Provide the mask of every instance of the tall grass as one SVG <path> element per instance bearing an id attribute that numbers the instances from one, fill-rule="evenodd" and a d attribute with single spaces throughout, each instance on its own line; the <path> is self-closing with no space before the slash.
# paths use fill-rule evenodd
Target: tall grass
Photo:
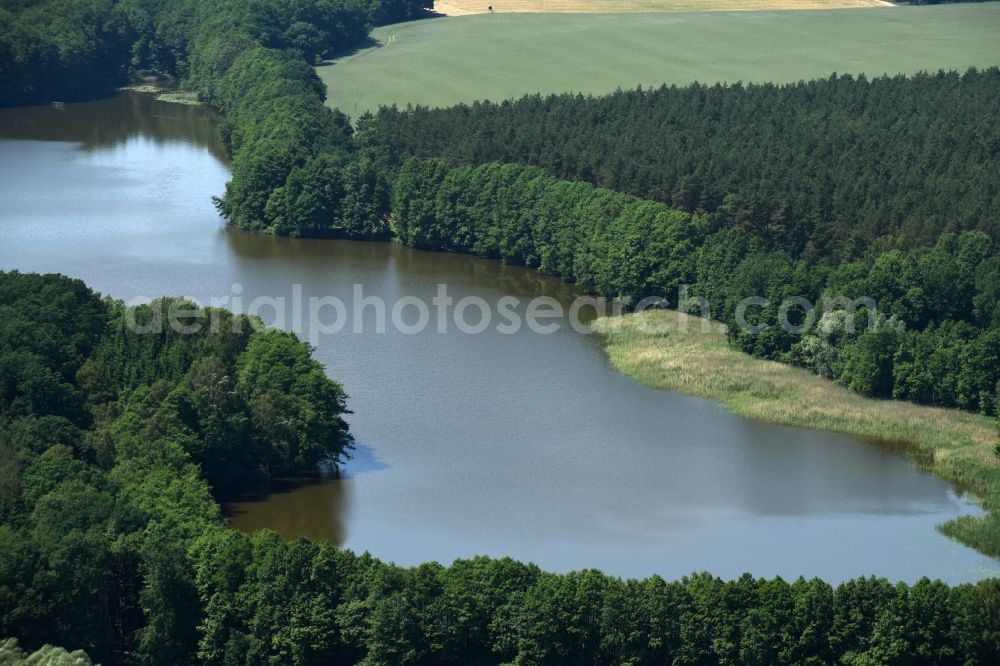
<path id="1" fill-rule="evenodd" d="M 867 399 L 803 369 L 752 357 L 728 346 L 723 325 L 671 311 L 656 311 L 598 320 L 593 326 L 604 336 L 606 350 L 614 367 L 647 386 L 718 400 L 737 415 L 772 423 L 832 431 L 898 447 L 912 454 L 923 467 L 973 493 L 988 513 L 985 517 L 964 516 L 940 526 L 944 533 L 990 556 L 1000 557 L 1000 459 L 996 454 L 997 435 L 991 418 L 956 410 L 921 406 L 908 402 Z"/>

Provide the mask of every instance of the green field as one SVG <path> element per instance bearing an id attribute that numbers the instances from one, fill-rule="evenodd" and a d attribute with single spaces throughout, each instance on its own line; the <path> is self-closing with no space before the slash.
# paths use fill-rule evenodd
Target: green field
<path id="1" fill-rule="evenodd" d="M 500 14 L 440 18 L 377 28 L 372 35 L 379 45 L 344 56 L 318 70 L 328 87 L 328 103 L 354 116 L 384 104 L 444 106 L 481 99 L 499 100 L 536 92 L 568 92 L 602 93 L 624 88 L 696 81 L 793 81 L 827 76 L 833 72 L 876 74 L 1000 65 L 1000 3 L 868 9 L 637 14 Z"/>

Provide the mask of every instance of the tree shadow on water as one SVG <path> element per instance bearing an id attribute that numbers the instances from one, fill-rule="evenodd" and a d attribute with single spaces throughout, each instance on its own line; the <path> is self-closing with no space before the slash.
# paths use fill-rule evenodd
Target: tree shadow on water
<path id="1" fill-rule="evenodd" d="M 378 458 L 374 448 L 361 443 L 355 443 L 353 450 L 351 452 L 351 458 L 345 463 L 341 465 L 339 478 L 352 478 L 364 474 L 384 470 L 390 467 Z"/>

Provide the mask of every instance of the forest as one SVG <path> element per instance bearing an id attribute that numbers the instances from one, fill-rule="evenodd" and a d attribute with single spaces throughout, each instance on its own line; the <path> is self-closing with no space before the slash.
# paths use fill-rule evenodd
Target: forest
<path id="1" fill-rule="evenodd" d="M 788 85 L 738 83 L 630 90 L 599 97 L 575 95 L 529 96 L 513 102 L 483 102 L 437 110 L 382 108 L 375 117 L 358 120 L 370 128 L 366 136 L 380 163 L 396 168 L 408 156 L 443 158 L 463 164 L 514 162 L 540 166 L 559 178 L 581 181 L 665 203 L 679 210 L 708 212 L 715 227 L 736 227 L 760 239 L 766 248 L 814 262 L 841 263 L 881 250 L 932 246 L 942 233 L 979 230 L 1000 241 L 1000 133 L 992 119 L 1000 102 L 1000 69 L 873 78 L 845 75 Z"/>
<path id="2" fill-rule="evenodd" d="M 251 44 L 293 52 L 310 64 L 363 42 L 372 25 L 414 18 L 433 4 L 428 0 L 293 0 L 289 2 L 230 0 L 5 0 L 0 3 L 0 105 L 42 103 L 80 99 L 106 94 L 128 82 L 148 75 L 183 79 L 205 67 L 219 72 L 229 66 L 232 57 Z"/>
<path id="3" fill-rule="evenodd" d="M 348 455 L 352 440 L 341 418 L 346 409 L 344 393 L 293 335 L 265 328 L 244 317 L 166 299 L 133 309 L 96 295 L 77 279 L 0 272 L 0 632 L 19 641 L 0 642 L 0 658 L 56 644 L 105 664 L 646 664 L 863 664 L 882 663 L 991 664 L 1000 659 L 1000 580 L 953 586 L 925 579 L 911 585 L 864 577 L 834 586 L 819 580 L 742 577 L 728 582 L 701 572 L 671 583 L 662 579 L 622 580 L 592 570 L 556 575 L 512 560 L 483 558 L 402 568 L 323 543 L 287 541 L 267 530 L 250 536 L 226 528 L 216 497 L 270 474 Z M 69 657 L 48 647 L 43 654 Z"/>

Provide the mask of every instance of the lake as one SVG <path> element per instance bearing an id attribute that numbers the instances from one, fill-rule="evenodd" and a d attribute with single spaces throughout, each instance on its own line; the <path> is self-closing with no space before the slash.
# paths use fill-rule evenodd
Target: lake
<path id="1" fill-rule="evenodd" d="M 431 326 L 414 335 L 391 325 L 379 333 L 374 305 L 336 333 L 315 334 L 316 356 L 350 394 L 350 423 L 358 448 L 337 479 L 277 483 L 263 500 L 230 503 L 230 522 L 239 529 L 274 528 L 289 538 L 305 534 L 405 565 L 483 554 L 529 560 L 555 572 L 594 567 L 619 576 L 679 576 L 703 569 L 728 579 L 747 571 L 759 576 L 818 576 L 834 582 L 871 573 L 909 582 L 925 575 L 953 583 L 1000 575 L 1000 564 L 940 535 L 934 526 L 956 516 L 981 512 L 951 486 L 898 453 L 844 436 L 764 424 L 736 417 L 714 402 L 644 388 L 609 367 L 598 339 L 562 325 L 556 333 L 502 332 L 492 325 L 479 335 Z M 125 93 L 112 99 L 53 108 L 0 109 L 0 269 L 66 273 L 113 297 L 129 300 L 174 294 L 260 312 L 269 321 L 295 326 L 292 301 L 336 297 L 353 313 L 355 285 L 391 306 L 407 296 L 430 302 L 443 284 L 454 301 L 474 295 L 493 305 L 505 296 L 517 297 L 522 314 L 529 299 L 545 295 L 566 306 L 578 295 L 573 286 L 534 272 L 471 257 L 420 252 L 394 244 L 284 239 L 251 235 L 226 228 L 210 201 L 223 191 L 229 173 L 213 129 L 218 119 L 209 109 L 159 102 L 149 94 Z"/>

